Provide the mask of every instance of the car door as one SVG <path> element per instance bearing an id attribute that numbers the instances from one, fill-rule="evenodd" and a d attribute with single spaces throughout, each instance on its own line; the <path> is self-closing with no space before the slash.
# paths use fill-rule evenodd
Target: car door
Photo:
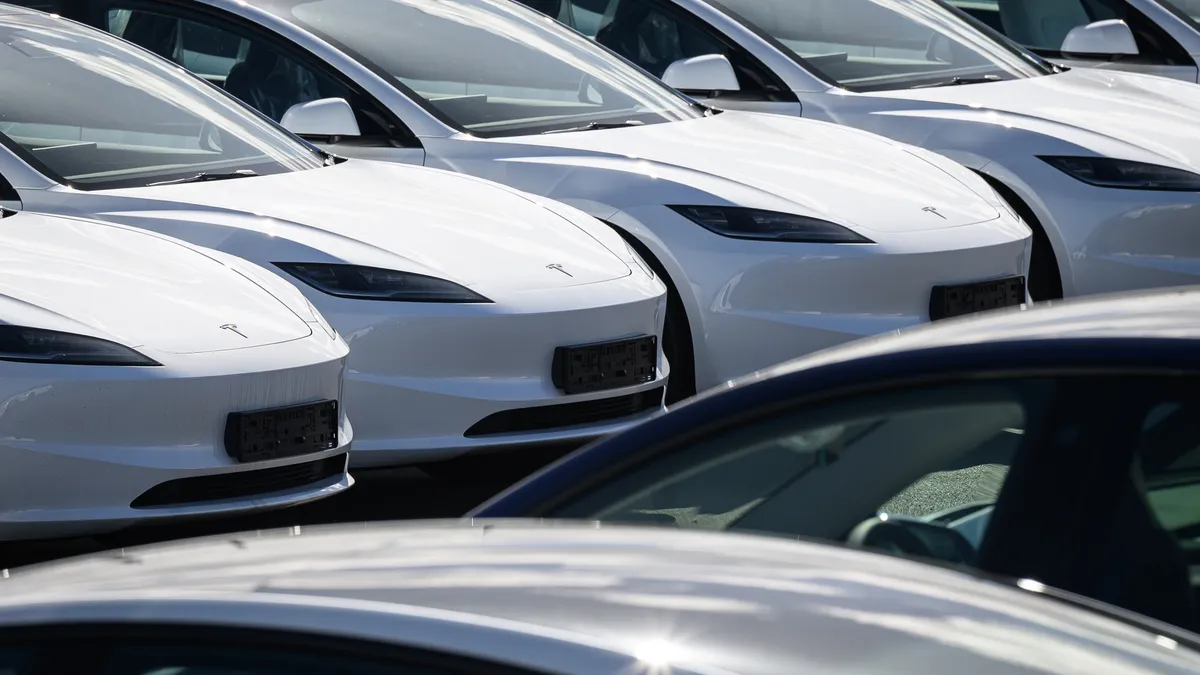
<path id="1" fill-rule="evenodd" d="M 1195 82 L 1198 74 L 1197 64 L 1184 46 L 1150 17 L 1126 0 L 945 0 L 952 6 L 977 19 L 1041 56 L 1064 66 L 1106 68 L 1152 74 Z M 1136 45 L 1133 51 L 1120 48 L 1116 39 L 1103 39 L 1095 41 L 1098 46 L 1085 52 L 1068 50 L 1067 40 L 1072 31 L 1081 31 L 1087 26 L 1106 21 L 1119 21 L 1125 24 Z"/>
<path id="2" fill-rule="evenodd" d="M 1200 569 L 1200 425 L 1200 400 L 1164 397 L 1143 402 L 1130 397 L 1130 391 L 1174 392 L 1200 385 L 1200 380 L 1167 377 L 1025 376 L 956 381 L 891 389 L 787 406 L 781 411 L 703 426 L 573 487 L 528 515 L 720 530 L 738 530 L 835 541 L 976 567 L 987 572 L 1030 578 L 1189 628 L 1191 615 L 1151 592 L 1159 576 L 1192 595 L 1176 550 L 1148 524 L 1147 513 L 1109 508 L 1113 503 L 1136 504 L 1124 483 L 1142 419 L 1151 419 L 1161 441 L 1146 475 L 1163 517 L 1170 521 L 1195 567 Z M 1145 544 L 1145 559 L 1127 559 L 1113 531 Z M 1178 472 L 1167 476 L 1159 466 L 1171 466 Z M 1169 407 L 1152 415 L 1155 404 Z"/>
<path id="3" fill-rule="evenodd" d="M 430 650 L 400 647 L 372 642 L 269 630 L 189 625 L 121 623 L 42 625 L 31 628 L 6 627 L 0 640 L 0 675 L 253 675 L 540 675 L 517 667 Z"/>
<path id="4" fill-rule="evenodd" d="M 738 90 L 697 91 L 683 90 L 687 94 L 714 106 L 785 114 L 801 114 L 798 99 L 782 81 L 755 57 L 692 12 L 668 0 L 519 0 L 524 4 L 550 15 L 600 43 L 657 78 L 661 78 L 669 66 L 684 59 L 716 54 L 725 56 L 734 68 L 738 84 Z"/>
<path id="5" fill-rule="evenodd" d="M 352 108 L 359 135 L 331 137 L 304 137 L 309 141 L 344 156 L 423 164 L 426 155 L 420 142 L 395 114 L 359 87 L 326 66 L 317 57 L 276 35 L 270 35 L 232 16 L 217 10 L 186 9 L 174 4 L 139 0 L 90 0 L 88 22 L 167 58 L 229 93 L 277 123 L 292 106 L 324 99 L 344 99 Z"/>

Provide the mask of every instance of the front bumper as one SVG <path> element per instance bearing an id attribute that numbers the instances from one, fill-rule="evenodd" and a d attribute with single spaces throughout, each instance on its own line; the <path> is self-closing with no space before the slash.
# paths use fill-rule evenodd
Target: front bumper
<path id="1" fill-rule="evenodd" d="M 669 367 L 659 351 L 656 381 L 586 394 L 565 395 L 551 382 L 555 347 L 588 344 L 645 335 L 662 336 L 666 310 L 665 287 L 648 277 L 504 295 L 486 293 L 495 304 L 461 305 L 343 300 L 308 289 L 304 292 L 351 346 L 345 398 L 357 432 L 351 466 L 357 468 L 396 466 L 442 460 L 469 452 L 546 444 L 582 442 L 626 428 L 662 409 L 662 392 L 669 378 Z"/>
<path id="2" fill-rule="evenodd" d="M 332 341 L 316 350 L 305 347 L 323 339 L 316 337 L 292 343 L 232 351 L 158 358 L 165 366 L 152 368 L 98 367 L 11 363 L 0 365 L 0 540 L 45 538 L 105 533 L 143 522 L 247 512 L 297 504 L 334 495 L 352 485 L 345 466 L 354 431 L 344 414 L 339 421 L 338 447 L 323 452 L 277 460 L 238 464 L 224 451 L 224 427 L 228 413 L 288 406 L 322 400 L 340 400 L 346 348 Z"/>

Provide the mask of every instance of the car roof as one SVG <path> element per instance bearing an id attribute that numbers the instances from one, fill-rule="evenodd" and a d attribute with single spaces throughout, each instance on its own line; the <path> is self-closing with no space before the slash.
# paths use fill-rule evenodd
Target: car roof
<path id="1" fill-rule="evenodd" d="M 1160 339 L 1181 340 L 1200 340 L 1200 287 L 1181 287 L 1167 290 L 1122 293 L 1040 303 L 1030 307 L 1019 307 L 979 313 L 944 321 L 927 323 L 913 328 L 872 337 L 822 351 L 762 371 L 749 379 L 753 380 L 795 372 L 819 366 L 876 356 L 897 355 L 907 352 L 997 342 L 1021 342 L 1032 343 L 1067 340 L 1090 340 L 1127 341 Z"/>
<path id="2" fill-rule="evenodd" d="M 544 516 L 568 491 L 577 492 L 616 463 L 678 446 L 690 438 L 702 437 L 721 426 L 738 424 L 741 419 L 844 395 L 852 396 L 898 386 L 920 386 L 950 379 L 1027 374 L 1116 372 L 1123 373 L 1200 373 L 1200 286 L 1098 296 L 978 313 L 857 340 L 771 367 L 710 389 L 676 405 L 670 410 L 620 433 L 596 441 L 510 487 L 467 515 L 486 517 Z"/>
<path id="3" fill-rule="evenodd" d="M 1175 668 L 1200 669 L 1200 655 L 1154 633 L 1030 593 L 951 570 L 841 547 L 740 534 L 532 521 L 457 521 L 358 525 L 260 532 L 173 543 L 13 570 L 0 583 L 0 624 L 11 623 L 10 610 L 48 599 L 94 607 L 103 600 L 209 593 L 209 598 L 300 597 L 304 602 L 365 601 L 448 611 L 583 635 L 629 652 L 673 649 L 690 661 L 743 673 L 851 672 L 960 672 L 971 667 L 985 673 L 1032 672 L 1061 658 L 1095 665 L 1094 672 L 1163 672 Z M 281 611 L 278 621 L 286 626 L 289 613 Z M 238 612 L 225 612 L 235 624 Z"/>

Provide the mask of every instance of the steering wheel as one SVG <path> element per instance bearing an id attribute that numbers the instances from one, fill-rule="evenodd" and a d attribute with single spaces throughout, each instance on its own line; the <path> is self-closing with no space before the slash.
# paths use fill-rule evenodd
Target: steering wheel
<path id="1" fill-rule="evenodd" d="M 937 557 L 932 549 L 903 523 L 884 520 L 878 517 L 874 517 L 861 523 L 852 530 L 846 540 L 847 545 L 855 548 L 868 549 L 879 549 L 908 556 L 914 556 L 930 558 Z"/>

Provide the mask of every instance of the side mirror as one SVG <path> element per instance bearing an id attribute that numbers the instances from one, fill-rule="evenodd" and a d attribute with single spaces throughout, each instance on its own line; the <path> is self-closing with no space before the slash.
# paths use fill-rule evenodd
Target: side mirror
<path id="1" fill-rule="evenodd" d="M 1065 38 L 1061 50 L 1064 54 L 1138 55 L 1139 51 L 1134 35 L 1128 25 L 1123 20 L 1105 20 L 1073 28 Z"/>
<path id="2" fill-rule="evenodd" d="M 680 91 L 708 92 L 715 91 L 736 91 L 740 89 L 736 73 L 731 63 L 723 54 L 711 54 L 678 60 L 668 67 L 661 78 L 664 83 Z"/>
<path id="3" fill-rule="evenodd" d="M 329 137 L 360 136 L 361 132 L 352 108 L 346 100 L 341 98 L 327 98 L 294 105 L 287 110 L 281 120 L 281 125 L 293 133 L 303 137 Z"/>

